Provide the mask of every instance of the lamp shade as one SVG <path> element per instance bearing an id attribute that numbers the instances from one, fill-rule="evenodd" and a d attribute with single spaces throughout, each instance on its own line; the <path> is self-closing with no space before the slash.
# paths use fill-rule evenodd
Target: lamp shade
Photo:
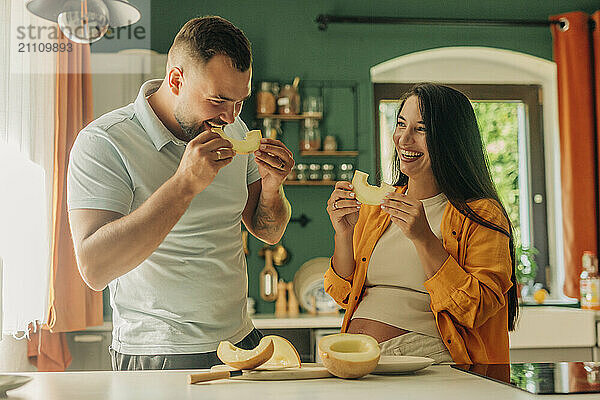
<path id="1" fill-rule="evenodd" d="M 135 23 L 140 19 L 141 14 L 137 8 L 125 0 L 102 0 L 105 4 L 109 11 L 109 25 L 113 27 L 127 26 Z M 63 10 L 64 5 L 69 0 L 31 0 L 26 3 L 27 9 L 33 14 L 50 21 L 57 22 L 58 16 Z"/>

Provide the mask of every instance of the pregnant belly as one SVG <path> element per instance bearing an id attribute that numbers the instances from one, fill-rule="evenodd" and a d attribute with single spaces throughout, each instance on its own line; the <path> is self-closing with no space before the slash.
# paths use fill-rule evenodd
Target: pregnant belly
<path id="1" fill-rule="evenodd" d="M 348 327 L 348 333 L 359 333 L 368 335 L 376 339 L 378 343 L 380 343 L 390 339 L 411 332 L 382 322 L 364 318 L 356 318 L 352 319 Z"/>

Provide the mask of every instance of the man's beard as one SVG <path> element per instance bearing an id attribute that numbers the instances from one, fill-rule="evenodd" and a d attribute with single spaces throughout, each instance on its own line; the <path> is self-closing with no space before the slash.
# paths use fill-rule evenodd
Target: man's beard
<path id="1" fill-rule="evenodd" d="M 183 137 L 180 139 L 186 142 L 189 142 L 199 135 L 203 130 L 203 123 L 195 124 L 191 122 L 185 121 L 180 109 L 176 109 L 174 113 L 175 118 L 179 124 L 183 132 Z"/>

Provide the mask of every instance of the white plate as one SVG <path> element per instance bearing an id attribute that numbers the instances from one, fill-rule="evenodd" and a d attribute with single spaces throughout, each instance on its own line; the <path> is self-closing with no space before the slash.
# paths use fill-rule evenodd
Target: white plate
<path id="1" fill-rule="evenodd" d="M 426 357 L 406 356 L 381 356 L 378 364 L 372 374 L 401 374 L 418 371 L 427 367 L 433 364 L 435 360 Z"/>
<path id="2" fill-rule="evenodd" d="M 6 392 L 9 390 L 15 389 L 23 385 L 32 380 L 32 377 L 27 376 L 15 375 L 6 375 L 2 374 L 0 377 L 0 398 L 6 398 L 7 396 Z"/>

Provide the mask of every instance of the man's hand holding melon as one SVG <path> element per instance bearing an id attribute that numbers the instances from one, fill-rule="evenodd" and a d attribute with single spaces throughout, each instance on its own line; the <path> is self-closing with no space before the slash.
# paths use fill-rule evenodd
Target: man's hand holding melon
<path id="1" fill-rule="evenodd" d="M 267 195 L 271 194 L 275 194 L 279 195 L 279 188 L 294 166 L 293 154 L 281 141 L 267 138 L 262 138 L 260 131 L 254 130 L 247 133 L 247 137 L 243 140 L 238 140 L 228 137 L 222 129 L 218 128 L 211 129 L 230 142 L 234 151 L 241 154 L 245 154 L 254 153 L 256 162 L 262 179 L 262 192 Z"/>
<path id="2" fill-rule="evenodd" d="M 294 165 L 293 154 L 281 141 L 263 137 L 260 141 L 260 146 L 258 150 L 254 152 L 255 158 L 262 181 L 262 191 L 263 195 L 274 194 L 279 196 L 279 190 L 283 182 L 286 178 Z"/>
<path id="3" fill-rule="evenodd" d="M 219 170 L 230 163 L 235 155 L 231 142 L 225 139 L 216 133 L 209 131 L 204 131 L 188 143 L 177 170 L 173 178 L 180 182 L 187 193 L 192 197 L 201 192 L 212 183 Z"/>

